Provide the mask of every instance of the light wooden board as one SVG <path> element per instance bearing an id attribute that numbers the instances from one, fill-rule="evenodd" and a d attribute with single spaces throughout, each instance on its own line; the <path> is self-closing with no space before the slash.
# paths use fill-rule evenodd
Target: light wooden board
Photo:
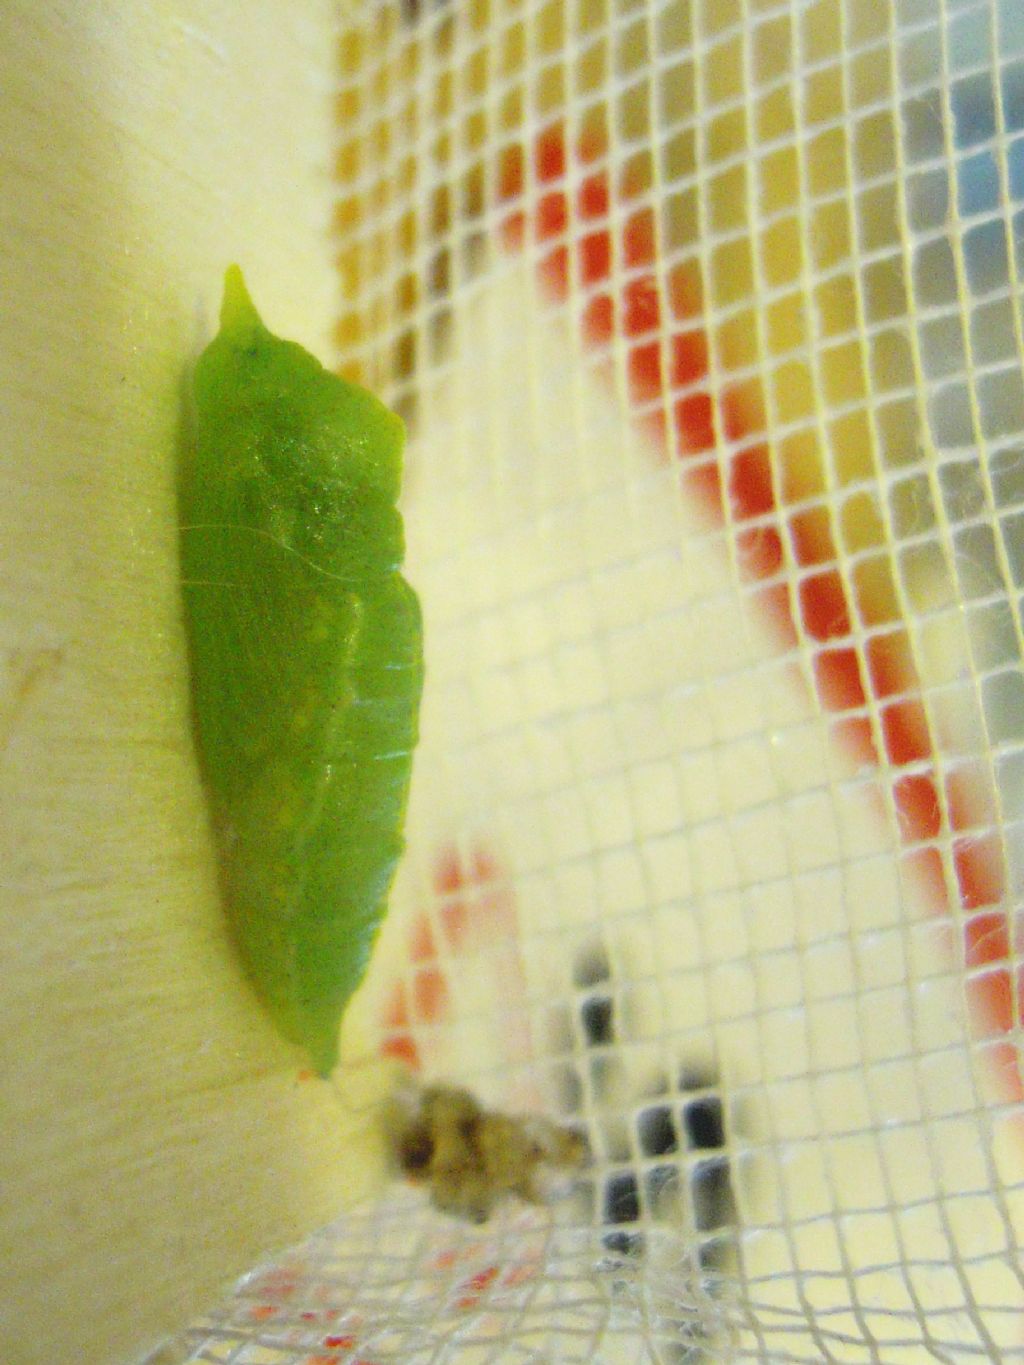
<path id="1" fill-rule="evenodd" d="M 0 1357 L 13 1365 L 72 1358 L 81 1365 L 111 1365 L 137 1356 L 204 1306 L 260 1256 L 321 1224 L 373 1181 L 380 1165 L 362 1116 L 349 1115 L 330 1086 L 300 1079 L 301 1056 L 278 1041 L 236 965 L 221 917 L 206 815 L 191 746 L 177 567 L 175 468 L 186 367 L 214 326 L 224 266 L 238 259 L 271 326 L 324 354 L 336 300 L 328 246 L 333 7 L 323 0 L 238 6 L 214 0 L 159 5 L 12 0 L 0 9 L 0 411 L 0 943 Z"/>

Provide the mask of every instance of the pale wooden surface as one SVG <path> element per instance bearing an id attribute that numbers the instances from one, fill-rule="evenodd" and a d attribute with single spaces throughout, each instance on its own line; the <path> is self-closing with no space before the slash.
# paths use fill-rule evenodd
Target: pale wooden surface
<path id="1" fill-rule="evenodd" d="M 301 1056 L 280 1044 L 240 975 L 223 930 L 203 802 L 191 749 L 176 556 L 175 465 L 183 374 L 214 320 L 224 266 L 238 259 L 270 325 L 325 354 L 335 300 L 328 244 L 332 6 L 324 0 L 245 5 L 199 0 L 164 5 L 10 0 L 0 11 L 0 547 L 0 1274 L 0 1358 L 18 1365 L 72 1358 L 80 1365 L 112 1365 L 135 1357 L 207 1304 L 257 1257 L 321 1224 L 376 1178 L 380 1162 L 365 1134 L 366 1115 L 348 1115 L 330 1087 L 300 1079 Z"/>

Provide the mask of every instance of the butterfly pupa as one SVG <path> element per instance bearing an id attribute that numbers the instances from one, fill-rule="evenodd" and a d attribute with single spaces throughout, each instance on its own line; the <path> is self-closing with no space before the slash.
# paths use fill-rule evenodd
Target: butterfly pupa
<path id="1" fill-rule="evenodd" d="M 417 597 L 400 573 L 405 543 L 398 507 L 404 429 L 400 419 L 371 394 L 327 371 L 299 345 L 275 337 L 262 325 L 237 266 L 227 271 L 219 332 L 200 357 L 194 374 L 194 435 L 180 488 L 182 571 L 197 749 L 217 842 L 227 911 L 245 967 L 283 1036 L 305 1048 L 316 1071 L 325 1077 L 337 1063 L 340 1018 L 365 972 L 400 854 L 423 676 L 421 617 Z"/>

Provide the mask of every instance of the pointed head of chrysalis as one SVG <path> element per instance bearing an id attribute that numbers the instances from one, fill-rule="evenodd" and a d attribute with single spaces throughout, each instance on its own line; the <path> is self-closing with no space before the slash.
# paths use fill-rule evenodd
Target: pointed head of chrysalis
<path id="1" fill-rule="evenodd" d="M 198 361 L 194 379 L 195 437 L 181 484 L 181 552 L 197 746 L 218 845 L 228 915 L 245 967 L 284 1035 L 305 1047 L 317 1071 L 326 1075 L 336 1062 L 340 1018 L 365 969 L 399 855 L 423 674 L 421 624 L 417 598 L 399 572 L 404 550 L 398 499 L 404 431 L 400 420 L 371 394 L 329 372 L 298 344 L 275 337 L 260 320 L 237 266 L 227 272 L 219 332 Z"/>

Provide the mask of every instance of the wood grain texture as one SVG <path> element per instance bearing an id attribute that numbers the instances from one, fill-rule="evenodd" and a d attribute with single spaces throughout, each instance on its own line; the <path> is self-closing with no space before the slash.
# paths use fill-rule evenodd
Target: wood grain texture
<path id="1" fill-rule="evenodd" d="M 24 1365 L 61 1358 L 102 1365 L 133 1359 L 204 1306 L 260 1256 L 321 1224 L 374 1179 L 377 1157 L 329 1087 L 300 1079 L 301 1053 L 281 1042 L 241 972 L 224 930 L 204 804 L 189 734 L 186 663 L 178 582 L 174 482 L 183 386 L 189 362 L 212 333 L 224 262 L 237 258 L 282 328 L 323 354 L 335 301 L 325 233 L 330 125 L 331 5 L 312 0 L 285 7 L 257 0 L 239 25 L 237 8 L 224 2 L 119 6 L 15 0 L 0 11 L 0 295 L 0 542 L 4 546 L 0 593 L 0 1018 L 0 1358 Z"/>

